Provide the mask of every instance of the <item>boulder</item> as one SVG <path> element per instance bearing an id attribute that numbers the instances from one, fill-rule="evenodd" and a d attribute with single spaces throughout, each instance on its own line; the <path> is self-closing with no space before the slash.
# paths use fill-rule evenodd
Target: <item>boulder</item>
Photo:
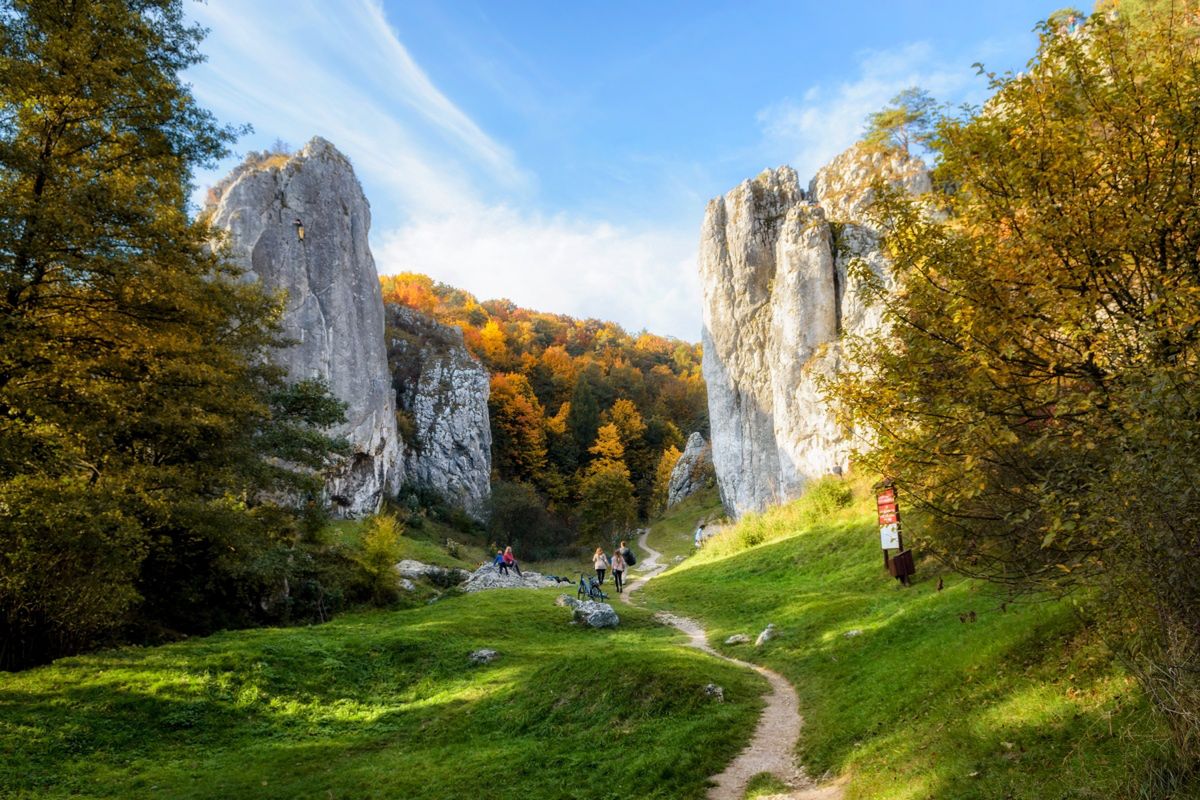
<path id="1" fill-rule="evenodd" d="M 723 687 L 714 683 L 709 683 L 704 688 L 704 692 L 706 696 L 714 698 L 718 702 L 724 702 L 724 696 Z"/>
<path id="2" fill-rule="evenodd" d="M 671 473 L 668 485 L 668 494 L 667 507 L 672 507 L 688 497 L 713 485 L 715 481 L 711 448 L 699 432 L 693 432 L 690 436 L 684 450 Z"/>
<path id="3" fill-rule="evenodd" d="M 777 637 L 776 626 L 771 622 L 759 635 L 755 641 L 755 647 L 760 647 L 768 641 Z"/>
<path id="4" fill-rule="evenodd" d="M 403 446 L 397 431 L 394 396 L 384 339 L 384 311 L 380 286 L 368 240 L 370 208 L 349 161 L 332 144 L 318 136 L 293 156 L 251 157 L 213 190 L 206 213 L 214 228 L 225 233 L 223 245 L 230 259 L 245 271 L 246 280 L 259 282 L 269 291 L 287 293 L 281 322 L 282 332 L 292 343 L 275 351 L 270 358 L 285 370 L 289 380 L 320 379 L 326 383 L 334 396 L 346 403 L 346 422 L 328 431 L 349 441 L 351 452 L 326 475 L 326 495 L 336 516 L 357 516 L 377 511 L 384 497 L 395 492 L 403 478 Z"/>
<path id="5" fill-rule="evenodd" d="M 405 432 L 404 472 L 406 484 L 431 490 L 477 520 L 483 520 L 490 491 L 491 457 L 491 435 L 488 407 L 490 373 L 466 348 L 460 327 L 444 325 L 411 309 L 390 303 L 386 308 L 388 355 L 398 417 Z"/>
<path id="6" fill-rule="evenodd" d="M 749 643 L 751 640 L 749 636 L 745 634 L 735 634 L 728 637 L 725 641 L 725 645 L 732 645 Z"/>
<path id="7" fill-rule="evenodd" d="M 469 654 L 468 659 L 472 665 L 480 665 L 492 663 L 499 657 L 499 653 L 495 649 L 484 648 L 473 651 Z"/>
<path id="8" fill-rule="evenodd" d="M 496 589 L 537 589 L 548 588 L 558 586 L 557 582 L 538 573 L 523 569 L 523 574 L 519 577 L 514 570 L 510 570 L 507 575 L 501 573 L 497 567 L 490 563 L 482 566 L 468 576 L 461 588 L 465 592 L 473 592 Z"/>
<path id="9" fill-rule="evenodd" d="M 616 627 L 619 623 L 619 617 L 608 603 L 589 601 L 581 602 L 573 608 L 573 620 L 592 628 L 599 628 Z"/>
<path id="10" fill-rule="evenodd" d="M 699 265 L 703 296 L 702 362 L 709 400 L 712 460 L 725 511 L 734 517 L 797 497 L 808 481 L 829 474 L 839 474 L 847 467 L 853 433 L 839 426 L 821 391 L 820 382 L 847 367 L 840 344 L 842 336 L 882 330 L 882 314 L 861 296 L 859 279 L 851 276 L 851 264 L 862 262 L 889 286 L 892 280 L 875 232 L 866 223 L 865 212 L 872 198 L 871 183 L 878 178 L 916 194 L 928 190 L 930 181 L 923 162 L 908 155 L 855 146 L 818 172 L 805 192 L 792 168 L 769 169 L 709 202 L 701 234 Z"/>

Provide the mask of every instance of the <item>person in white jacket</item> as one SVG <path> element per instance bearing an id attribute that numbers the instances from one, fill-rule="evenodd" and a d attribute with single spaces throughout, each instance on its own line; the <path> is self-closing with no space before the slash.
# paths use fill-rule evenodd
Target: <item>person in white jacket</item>
<path id="1" fill-rule="evenodd" d="M 598 547 L 595 552 L 593 558 L 593 564 L 597 574 L 598 582 L 602 584 L 604 580 L 605 573 L 609 566 L 609 561 L 602 548 Z"/>

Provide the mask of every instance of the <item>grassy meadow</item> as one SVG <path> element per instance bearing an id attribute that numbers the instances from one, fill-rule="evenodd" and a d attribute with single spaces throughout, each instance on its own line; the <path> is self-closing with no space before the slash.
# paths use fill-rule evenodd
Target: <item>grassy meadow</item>
<path id="1" fill-rule="evenodd" d="M 905 589 L 884 573 L 869 491 L 861 485 L 852 500 L 849 484 L 839 482 L 817 487 L 800 501 L 731 525 L 700 552 L 644 588 L 643 603 L 701 619 L 709 629 L 710 642 L 724 652 L 771 666 L 795 683 L 806 722 L 800 746 L 802 759 L 811 775 L 848 776 L 847 799 L 1048 798 L 1185 797 L 1171 791 L 1158 767 L 1164 755 L 1161 736 L 1136 685 L 1115 666 L 1103 645 L 1080 628 L 1068 604 L 1045 601 L 1006 605 L 983 584 L 939 571 L 931 561 L 920 562 L 914 585 Z M 769 623 L 777 624 L 780 636 L 763 647 L 722 644 L 733 633 L 756 634 Z M 681 521 L 651 529 L 651 546 L 676 547 Z"/>
<path id="2" fill-rule="evenodd" d="M 757 718 L 765 685 L 758 676 L 680 646 L 682 636 L 651 621 L 647 611 L 622 607 L 620 629 L 599 632 L 571 625 L 569 610 L 553 605 L 554 590 L 489 592 L 452 597 L 413 610 L 346 614 L 322 626 L 230 632 L 155 648 L 126 648 L 61 660 L 52 665 L 0 677 L 0 796 L 8 798 L 437 798 L 702 798 L 708 776 L 742 747 Z M 492 665 L 471 666 L 466 655 L 481 646 L 497 649 L 501 655 Z M 709 681 L 725 687 L 725 703 L 717 703 L 702 692 Z"/>

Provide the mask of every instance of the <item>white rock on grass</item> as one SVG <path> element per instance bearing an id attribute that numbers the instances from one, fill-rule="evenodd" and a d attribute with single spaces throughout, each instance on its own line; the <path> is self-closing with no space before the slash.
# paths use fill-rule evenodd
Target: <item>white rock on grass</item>
<path id="1" fill-rule="evenodd" d="M 464 569 L 443 567 L 429 564 L 410 559 L 406 559 L 396 563 L 395 568 L 400 577 L 405 579 L 414 580 L 425 578 L 444 583 L 460 583 L 470 578 L 471 573 Z"/>
<path id="2" fill-rule="evenodd" d="M 574 620 L 593 628 L 616 627 L 619 623 L 619 617 L 609 604 L 591 601 L 584 601 L 575 606 L 573 613 Z"/>
<path id="3" fill-rule="evenodd" d="M 411 592 L 416 591 L 417 588 L 413 581 L 407 578 L 401 578 L 399 581 L 399 587 L 405 591 Z"/>
<path id="4" fill-rule="evenodd" d="M 771 622 L 759 635 L 755 641 L 755 646 L 760 647 L 769 640 L 776 638 L 777 635 L 776 626 Z"/>
<path id="5" fill-rule="evenodd" d="M 732 645 L 749 643 L 751 640 L 749 636 L 745 634 L 733 634 L 725 640 L 725 645 Z"/>
<path id="6" fill-rule="evenodd" d="M 724 696 L 723 687 L 714 683 L 709 683 L 704 688 L 704 695 L 715 698 L 717 702 L 724 702 Z"/>
<path id="7" fill-rule="evenodd" d="M 474 592 L 497 589 L 538 589 L 558 586 L 557 582 L 538 573 L 527 570 L 520 576 L 513 570 L 509 570 L 507 575 L 502 574 L 497 567 L 489 563 L 472 572 L 461 587 L 464 592 Z"/>
<path id="8" fill-rule="evenodd" d="M 499 657 L 499 653 L 496 650 L 488 648 L 483 648 L 474 651 L 468 655 L 469 660 L 472 664 L 479 665 L 491 663 Z"/>

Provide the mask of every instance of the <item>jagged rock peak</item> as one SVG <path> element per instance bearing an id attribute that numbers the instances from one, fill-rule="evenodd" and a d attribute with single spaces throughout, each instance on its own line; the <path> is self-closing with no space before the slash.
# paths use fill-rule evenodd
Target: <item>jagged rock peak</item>
<path id="1" fill-rule="evenodd" d="M 713 469 L 711 447 L 699 432 L 693 432 L 688 439 L 684 450 L 672 471 L 668 485 L 667 508 L 672 507 L 688 497 L 711 486 L 715 477 Z"/>
<path id="2" fill-rule="evenodd" d="M 213 226 L 226 232 L 225 243 L 231 258 L 246 270 L 246 278 L 288 295 L 281 326 L 293 344 L 278 351 L 273 358 L 293 380 L 316 378 L 326 380 L 335 396 L 347 403 L 347 422 L 331 432 L 348 440 L 353 453 L 327 476 L 326 489 L 335 514 L 353 516 L 377 510 L 384 496 L 397 490 L 402 476 L 402 444 L 397 433 L 394 401 L 384 339 L 384 311 L 377 273 L 368 242 L 371 210 L 348 159 L 327 141 L 317 136 L 296 154 L 253 154 L 211 192 L 208 213 Z"/>
<path id="3" fill-rule="evenodd" d="M 704 301 L 703 368 L 708 390 L 713 461 L 725 510 L 735 516 L 798 496 L 808 480 L 845 469 L 849 450 L 847 432 L 840 429 L 819 390 L 820 379 L 844 368 L 839 340 L 842 334 L 878 330 L 883 323 L 880 312 L 861 297 L 847 267 L 859 258 L 886 282 L 892 281 L 875 232 L 864 224 L 873 182 L 878 176 L 911 192 L 927 191 L 930 180 L 922 162 L 905 154 L 854 146 L 819 171 L 804 193 L 792 168 L 769 169 L 709 203 L 701 234 L 699 265 Z M 835 238 L 831 222 L 839 224 Z"/>
<path id="4" fill-rule="evenodd" d="M 407 483 L 432 490 L 476 519 L 483 520 L 490 495 L 491 437 L 488 404 L 491 380 L 486 369 L 465 347 L 461 328 L 441 324 L 411 309 L 390 303 L 387 307 L 388 355 L 393 377 L 398 417 L 406 438 L 405 473 Z"/>

